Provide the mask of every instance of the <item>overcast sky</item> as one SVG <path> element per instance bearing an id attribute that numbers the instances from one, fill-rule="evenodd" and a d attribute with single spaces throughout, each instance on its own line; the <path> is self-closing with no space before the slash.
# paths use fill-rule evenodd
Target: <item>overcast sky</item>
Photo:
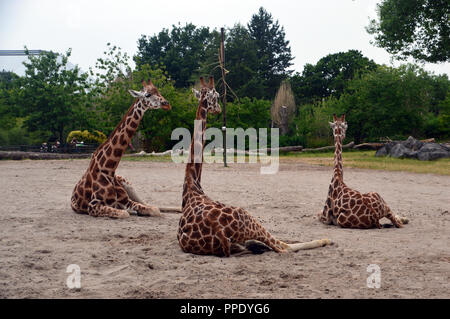
<path id="1" fill-rule="evenodd" d="M 192 22 L 195 26 L 207 26 L 211 28 L 230 27 L 237 23 L 246 24 L 261 5 L 284 27 L 294 58 L 292 69 L 301 72 L 306 63 L 314 64 L 321 58 L 329 54 L 355 49 L 360 50 L 366 56 L 381 64 L 391 64 L 390 56 L 385 51 L 370 44 L 372 37 L 365 30 L 370 17 L 374 19 L 376 4 L 382 0 L 271 0 L 264 1 L 248 0 L 206 1 L 186 0 L 145 1 L 135 0 L 118 1 L 107 0 L 0 0 L 0 49 L 23 49 L 24 45 L 31 49 L 38 49 L 65 52 L 68 48 L 72 48 L 71 62 L 78 65 L 85 71 L 95 64 L 96 59 L 102 56 L 108 41 L 120 47 L 132 57 L 136 52 L 138 40 L 142 34 L 152 35 L 175 24 Z M 426 70 L 450 74 L 450 63 L 443 64 L 424 64 Z"/>

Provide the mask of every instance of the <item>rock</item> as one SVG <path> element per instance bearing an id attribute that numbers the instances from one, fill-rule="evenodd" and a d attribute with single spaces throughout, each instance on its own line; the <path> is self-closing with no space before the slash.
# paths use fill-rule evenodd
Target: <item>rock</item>
<path id="1" fill-rule="evenodd" d="M 407 140 L 401 143 L 404 145 L 404 146 L 414 151 L 416 151 L 420 149 L 420 148 L 425 144 L 419 140 L 416 139 L 411 136 L 409 136 Z"/>
<path id="2" fill-rule="evenodd" d="M 399 143 L 395 145 L 394 145 L 390 151 L 389 154 L 391 157 L 398 158 L 415 158 L 417 157 L 417 153 L 416 151 L 412 151 L 404 145 L 400 143 Z"/>
<path id="3" fill-rule="evenodd" d="M 386 143 L 382 148 L 378 149 L 375 155 L 376 157 L 385 156 L 390 156 L 396 158 L 416 158 L 420 160 L 433 160 L 441 158 L 450 157 L 450 145 L 444 144 L 440 144 L 432 142 L 426 142 L 418 140 L 411 136 L 405 141 L 394 141 Z"/>
<path id="4" fill-rule="evenodd" d="M 386 146 L 383 146 L 383 147 L 377 150 L 375 154 L 376 157 L 387 156 L 388 154 L 388 152 Z"/>
<path id="5" fill-rule="evenodd" d="M 435 160 L 441 158 L 450 157 L 450 153 L 449 149 L 445 146 L 437 143 L 426 143 L 425 145 L 420 148 L 417 155 L 418 159 L 423 161 L 428 160 Z"/>

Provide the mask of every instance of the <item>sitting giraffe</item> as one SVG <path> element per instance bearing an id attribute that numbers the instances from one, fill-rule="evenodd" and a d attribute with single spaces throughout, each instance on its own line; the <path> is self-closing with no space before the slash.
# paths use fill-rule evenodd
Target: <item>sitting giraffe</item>
<path id="1" fill-rule="evenodd" d="M 195 95 L 200 100 L 196 116 L 196 123 L 191 144 L 189 159 L 186 167 L 182 201 L 182 217 L 180 218 L 177 238 L 181 247 L 184 252 L 205 255 L 230 256 L 232 252 L 245 253 L 249 252 L 242 245 L 253 251 L 260 249 L 257 245 L 279 252 L 296 251 L 302 249 L 309 249 L 331 244 L 330 240 L 326 239 L 304 243 L 290 244 L 285 243 L 275 238 L 253 217 L 244 209 L 225 205 L 209 198 L 204 192 L 201 186 L 201 179 L 205 130 L 208 113 L 219 114 L 221 110 L 218 100 L 219 95 L 214 88 L 214 81 L 212 76 L 207 85 L 201 77 L 200 82 L 202 87 L 200 92 L 194 90 Z"/>
<path id="2" fill-rule="evenodd" d="M 384 217 L 390 219 L 393 225 L 397 227 L 401 227 L 409 221 L 406 218 L 395 215 L 378 193 L 373 192 L 362 194 L 346 186 L 343 179 L 342 143 L 345 137 L 347 126 L 344 113 L 339 119 L 334 114 L 334 122 L 330 124 L 333 132 L 335 143 L 334 168 L 333 176 L 329 187 L 328 196 L 323 211 L 318 214 L 319 220 L 324 223 L 338 225 L 345 228 L 371 228 L 375 226 L 381 229 L 380 219 Z"/>
<path id="3" fill-rule="evenodd" d="M 138 215 L 159 216 L 160 212 L 159 208 L 144 204 L 135 193 L 129 182 L 122 177 L 114 174 L 121 158 L 128 146 L 146 110 L 151 109 L 159 109 L 170 110 L 171 106 L 165 98 L 161 96 L 158 90 L 150 80 L 148 84 L 143 81 L 143 88 L 140 92 L 129 89 L 130 94 L 136 99 L 122 120 L 104 143 L 99 146 L 92 156 L 88 169 L 74 188 L 71 201 L 71 208 L 78 213 L 87 213 L 92 216 L 104 216 L 114 218 L 124 218 L 129 217 L 129 211 L 136 211 Z"/>

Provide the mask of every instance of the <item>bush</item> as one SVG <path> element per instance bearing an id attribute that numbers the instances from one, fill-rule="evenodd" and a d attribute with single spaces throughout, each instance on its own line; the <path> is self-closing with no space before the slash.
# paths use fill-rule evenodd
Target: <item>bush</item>
<path id="1" fill-rule="evenodd" d="M 70 143 L 72 140 L 74 138 L 80 142 L 82 141 L 86 143 L 93 144 L 100 144 L 106 141 L 107 138 L 106 135 L 99 131 L 95 130 L 92 133 L 87 130 L 82 131 L 78 130 L 75 130 L 70 132 L 66 140 L 67 143 Z"/>

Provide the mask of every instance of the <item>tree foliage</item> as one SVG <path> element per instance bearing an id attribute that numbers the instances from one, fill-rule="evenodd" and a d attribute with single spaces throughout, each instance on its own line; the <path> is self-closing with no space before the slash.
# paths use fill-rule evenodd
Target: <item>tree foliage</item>
<path id="1" fill-rule="evenodd" d="M 176 87 L 186 87 L 193 83 L 192 79 L 192 75 L 197 73 L 200 64 L 206 57 L 211 50 L 217 52 L 219 40 L 219 35 L 216 30 L 210 31 L 208 27 L 197 27 L 190 22 L 184 26 L 179 26 L 173 25 L 171 30 L 167 29 L 163 29 L 158 35 L 148 36 L 143 35 L 138 41 L 138 51 L 134 59 L 138 68 L 146 64 L 154 68 L 164 64 L 168 73 L 173 80 Z"/>
<path id="2" fill-rule="evenodd" d="M 294 93 L 296 97 L 297 103 L 302 104 L 314 103 L 320 101 L 324 98 L 331 96 L 339 97 L 344 91 L 349 81 L 359 74 L 375 70 L 377 65 L 374 61 L 364 57 L 360 51 L 354 50 L 330 54 L 320 59 L 315 65 L 311 64 L 305 64 L 302 74 L 296 73 L 292 78 L 292 82 Z"/>
<path id="3" fill-rule="evenodd" d="M 271 14 L 266 11 L 263 7 L 260 7 L 258 13 L 253 15 L 247 26 L 250 37 L 254 42 L 256 50 L 256 68 L 254 71 L 259 75 L 261 83 L 266 92 L 262 97 L 272 99 L 282 80 L 288 77 L 293 72 L 288 70 L 292 63 L 293 58 L 291 52 L 289 41 L 285 39 L 284 27 L 280 26 L 278 20 L 274 22 Z"/>
<path id="4" fill-rule="evenodd" d="M 417 60 L 435 63 L 448 61 L 450 57 L 450 2 L 447 0 L 383 0 L 377 7 L 378 20 L 372 19 L 366 31 L 375 36 L 375 43 L 378 47 L 382 47 L 399 59 L 404 59 L 411 57 Z"/>
<path id="5" fill-rule="evenodd" d="M 89 87 L 87 82 L 88 74 L 81 72 L 78 66 L 71 68 L 68 67 L 68 59 L 72 53 L 70 49 L 64 54 L 60 54 L 46 51 L 37 56 L 28 55 L 28 50 L 26 50 L 28 57 L 28 62 L 23 62 L 26 68 L 25 75 L 21 80 L 21 89 L 17 101 L 18 106 L 23 108 L 26 118 L 24 125 L 29 131 L 49 131 L 53 136 L 64 142 L 64 134 L 71 128 L 84 116 L 83 108 L 85 103 L 86 91 Z"/>
<path id="6" fill-rule="evenodd" d="M 432 114 L 432 101 L 438 102 L 443 113 L 446 108 L 446 98 L 436 96 L 434 86 L 438 78 L 413 65 L 405 65 L 398 68 L 394 68 L 383 66 L 372 72 L 364 75 L 360 78 L 353 79 L 349 84 L 344 94 L 338 99 L 334 98 L 327 101 L 326 105 L 336 113 L 346 113 L 346 119 L 349 124 L 347 135 L 358 143 L 363 141 L 372 140 L 387 136 L 391 138 L 403 138 L 411 135 L 417 137 L 427 136 L 427 132 L 431 127 L 427 127 L 430 118 L 436 118 Z M 447 97 L 450 87 L 450 83 L 447 78 Z M 437 132 L 442 137 L 445 132 Z M 439 131 L 439 126 L 434 128 Z"/>

